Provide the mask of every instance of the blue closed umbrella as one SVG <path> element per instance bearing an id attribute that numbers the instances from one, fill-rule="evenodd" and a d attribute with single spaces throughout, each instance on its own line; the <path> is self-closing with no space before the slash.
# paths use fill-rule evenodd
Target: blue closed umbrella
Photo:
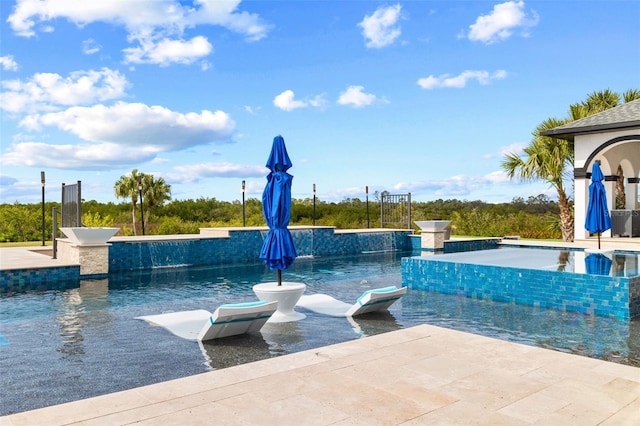
<path id="1" fill-rule="evenodd" d="M 597 162 L 593 164 L 591 178 L 592 182 L 589 186 L 589 201 L 586 214 L 585 227 L 589 232 L 598 236 L 598 248 L 600 248 L 600 234 L 606 230 L 611 229 L 612 225 L 611 219 L 609 214 L 606 196 L 606 192 L 603 184 L 604 176 L 600 168 L 600 166 Z"/>
<path id="2" fill-rule="evenodd" d="M 292 165 L 287 153 L 283 137 L 277 135 L 273 141 L 272 149 L 266 165 L 271 171 L 267 177 L 267 183 L 264 190 L 262 199 L 264 216 L 269 229 L 259 256 L 271 270 L 278 270 L 278 285 L 282 285 L 282 270 L 287 269 L 293 262 L 298 255 L 290 232 L 287 227 L 290 221 L 291 201 L 291 187 L 293 176 L 286 172 Z"/>

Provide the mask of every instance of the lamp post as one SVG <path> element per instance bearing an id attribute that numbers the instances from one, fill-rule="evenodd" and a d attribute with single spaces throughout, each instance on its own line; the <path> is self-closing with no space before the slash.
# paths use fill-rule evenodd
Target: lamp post
<path id="1" fill-rule="evenodd" d="M 45 173 L 46 172 L 42 171 L 40 173 L 41 177 L 42 197 L 42 205 L 41 203 L 42 209 L 41 207 L 42 213 L 42 246 L 45 246 Z"/>
<path id="2" fill-rule="evenodd" d="M 313 226 L 317 225 L 316 224 L 316 185 L 314 182 L 313 187 Z"/>
<path id="3" fill-rule="evenodd" d="M 246 214 L 245 207 L 245 180 L 242 180 L 242 209 L 243 227 L 247 226 L 246 225 L 246 217 L 245 212 Z"/>
<path id="4" fill-rule="evenodd" d="M 142 189 L 143 189 L 142 182 L 142 176 L 138 174 L 138 186 L 140 205 L 141 216 L 142 232 L 143 237 L 145 234 L 144 212 L 143 206 L 143 202 Z"/>
<path id="5" fill-rule="evenodd" d="M 366 205 L 367 223 L 367 228 L 370 228 L 370 220 L 369 205 L 368 193 L 369 194 L 368 186 L 365 186 L 366 198 Z"/>

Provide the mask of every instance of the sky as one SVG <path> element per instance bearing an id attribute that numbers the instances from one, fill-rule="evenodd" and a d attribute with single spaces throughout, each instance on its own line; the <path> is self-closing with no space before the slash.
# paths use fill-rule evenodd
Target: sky
<path id="1" fill-rule="evenodd" d="M 114 182 L 134 169 L 169 182 L 173 199 L 213 198 L 230 202 L 242 199 L 242 181 L 246 182 L 245 198 L 261 198 L 268 171 L 265 166 L 274 136 L 283 135 L 293 166 L 293 198 L 312 198 L 314 185 L 319 201 L 336 202 L 349 198 L 374 199 L 376 192 L 411 193 L 415 202 L 442 199 L 477 200 L 494 203 L 543 194 L 556 196 L 546 183 L 510 180 L 499 166 L 506 153 L 522 153 L 536 127 L 547 118 L 567 118 L 570 104 L 582 101 L 592 92 L 608 89 L 620 93 L 640 86 L 640 1 L 435 1 L 299 0 L 295 1 L 131 0 L 0 0 L 0 203 L 33 203 L 41 201 L 40 171 L 46 172 L 45 200 L 60 202 L 60 184 L 81 181 L 83 199 L 121 203 L 114 195 Z"/>

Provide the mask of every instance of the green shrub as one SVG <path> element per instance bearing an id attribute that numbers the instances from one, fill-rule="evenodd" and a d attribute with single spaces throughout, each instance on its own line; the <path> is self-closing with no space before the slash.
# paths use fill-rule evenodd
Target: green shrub
<path id="1" fill-rule="evenodd" d="M 114 222 L 111 216 L 107 215 L 103 218 L 100 213 L 96 212 L 95 213 L 87 212 L 82 215 L 82 222 L 84 226 L 91 227 L 112 227 Z"/>
<path id="2" fill-rule="evenodd" d="M 154 234 L 163 235 L 186 234 L 198 234 L 199 232 L 200 224 L 183 220 L 174 216 L 169 217 L 162 217 L 156 227 L 154 225 Z"/>

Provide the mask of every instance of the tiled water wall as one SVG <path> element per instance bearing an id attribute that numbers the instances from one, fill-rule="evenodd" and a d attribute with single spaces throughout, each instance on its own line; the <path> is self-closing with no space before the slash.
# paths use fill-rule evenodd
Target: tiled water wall
<path id="1" fill-rule="evenodd" d="M 158 240 L 136 240 L 112 241 L 109 253 L 109 271 L 114 272 L 135 269 L 145 269 L 158 267 L 196 265 L 212 265 L 224 263 L 242 263 L 259 262 L 259 255 L 267 230 L 259 229 L 233 229 L 226 232 L 224 238 L 218 235 L 214 237 L 200 236 L 190 238 Z M 315 227 L 290 230 L 299 256 L 332 256 L 396 250 L 402 251 L 411 250 L 409 238 L 410 230 L 395 230 L 354 232 L 334 232 L 334 228 Z"/>
<path id="2" fill-rule="evenodd" d="M 435 250 L 421 247 L 421 235 L 411 235 L 409 238 L 412 251 L 413 250 L 422 250 L 423 252 L 440 253 L 453 253 L 471 251 L 494 249 L 500 245 L 500 238 L 470 238 L 450 240 L 445 240 L 443 244 L 443 249 L 439 250 Z"/>
<path id="3" fill-rule="evenodd" d="M 626 319 L 640 315 L 640 276 L 630 277 L 617 277 L 506 267 L 429 260 L 429 257 L 410 257 L 402 259 L 402 284 L 411 288 L 449 294 L 455 294 L 473 298 L 534 306 Z"/>
<path id="4" fill-rule="evenodd" d="M 66 283 L 66 282 L 79 279 L 80 275 L 80 265 L 76 266 L 70 266 L 30 269 L 17 269 L 0 271 L 0 293 L 8 294 L 15 293 L 22 293 L 28 291 L 36 291 L 42 289 L 44 290 L 48 288 L 48 284 L 55 282 Z"/>

